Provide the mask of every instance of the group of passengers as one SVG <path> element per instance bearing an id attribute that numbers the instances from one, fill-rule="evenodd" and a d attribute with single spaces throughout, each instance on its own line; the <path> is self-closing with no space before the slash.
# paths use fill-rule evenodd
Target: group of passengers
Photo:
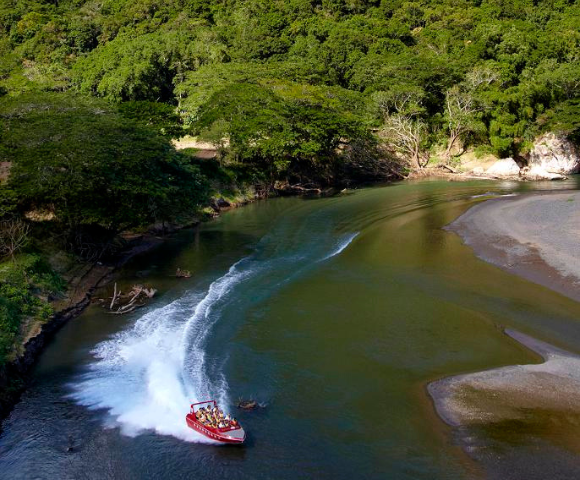
<path id="1" fill-rule="evenodd" d="M 209 406 L 199 408 L 196 413 L 196 418 L 203 424 L 210 427 L 215 428 L 223 428 L 236 427 L 239 425 L 236 419 L 229 416 L 229 414 L 224 416 L 223 411 L 214 406 L 213 408 Z"/>

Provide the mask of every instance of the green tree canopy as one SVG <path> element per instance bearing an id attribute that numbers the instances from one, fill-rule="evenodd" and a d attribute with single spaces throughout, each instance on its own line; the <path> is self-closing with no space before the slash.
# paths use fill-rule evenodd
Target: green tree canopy
<path id="1" fill-rule="evenodd" d="M 187 158 L 177 153 L 168 142 L 153 129 L 123 117 L 106 103 L 63 94 L 4 98 L 0 103 L 0 117 L 2 121 L 0 161 L 12 161 L 12 166 L 7 187 L 17 194 L 19 210 L 39 209 L 52 211 L 57 219 L 71 227 L 86 224 L 99 224 L 113 232 L 173 217 L 179 212 L 192 213 L 198 204 L 204 200 L 206 189 L 203 179 L 195 167 L 189 164 Z"/>

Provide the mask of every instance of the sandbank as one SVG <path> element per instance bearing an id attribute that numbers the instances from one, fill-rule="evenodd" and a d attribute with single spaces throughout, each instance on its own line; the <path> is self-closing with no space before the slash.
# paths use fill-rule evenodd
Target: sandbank
<path id="1" fill-rule="evenodd" d="M 580 302 L 580 252 L 578 248 L 580 237 L 580 192 L 571 191 L 564 193 L 545 193 L 488 200 L 473 207 L 446 228 L 461 236 L 466 244 L 472 247 L 479 257 L 508 271 L 554 290 Z"/>

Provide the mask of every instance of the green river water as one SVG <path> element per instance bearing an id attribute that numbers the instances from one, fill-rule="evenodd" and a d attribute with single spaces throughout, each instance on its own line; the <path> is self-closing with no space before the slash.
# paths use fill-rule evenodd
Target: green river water
<path id="1" fill-rule="evenodd" d="M 538 362 L 538 358 L 502 333 L 504 325 L 580 353 L 580 305 L 554 292 L 514 276 L 478 259 L 457 235 L 442 228 L 489 192 L 501 195 L 551 189 L 577 189 L 576 179 L 560 183 L 470 182 L 422 181 L 364 189 L 338 197 L 318 199 L 281 198 L 233 210 L 195 230 L 183 232 L 160 248 L 128 265 L 119 283 L 124 287 L 139 282 L 154 285 L 160 292 L 146 308 L 126 317 L 111 316 L 95 304 L 59 332 L 36 366 L 33 383 L 4 424 L 0 440 L 0 478 L 185 478 L 214 479 L 357 478 L 398 479 L 565 478 L 580 470 L 580 461 L 573 449 L 536 430 L 514 425 L 502 429 L 458 432 L 445 425 L 435 413 L 425 385 L 437 378 L 511 364 Z M 208 444 L 184 427 L 189 401 L 215 398 L 239 418 L 249 434 L 246 446 L 230 448 Z M 239 397 L 256 399 L 264 407 L 247 413 L 236 410 L 234 403 Z M 192 278 L 180 280 L 171 277 L 178 266 L 192 271 Z"/>

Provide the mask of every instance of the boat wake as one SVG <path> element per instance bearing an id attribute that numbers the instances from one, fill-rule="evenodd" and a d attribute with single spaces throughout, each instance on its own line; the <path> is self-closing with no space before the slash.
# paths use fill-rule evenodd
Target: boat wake
<path id="1" fill-rule="evenodd" d="M 503 194 L 494 192 L 490 192 L 492 191 L 481 194 L 472 195 L 469 197 L 473 199 L 487 197 L 493 198 L 491 197 L 509 197 L 518 196 L 518 194 L 517 193 L 513 193 Z"/>
<path id="2" fill-rule="evenodd" d="M 223 407 L 229 404 L 227 381 L 223 373 L 228 354 L 221 349 L 216 352 L 208 348 L 215 325 L 243 320 L 244 312 L 251 306 L 267 297 L 284 284 L 311 269 L 315 264 L 341 254 L 358 234 L 346 234 L 338 238 L 311 238 L 298 249 L 296 239 L 286 242 L 285 248 L 278 245 L 283 237 L 279 235 L 268 235 L 261 240 L 253 254 L 237 262 L 222 276 L 211 283 L 205 292 L 191 292 L 167 305 L 152 310 L 143 315 L 130 327 L 96 346 L 93 352 L 95 360 L 75 383 L 71 384 L 71 398 L 88 408 L 108 410 L 109 427 L 120 427 L 124 434 L 134 436 L 148 430 L 194 442 L 206 442 L 210 441 L 187 427 L 184 419 L 190 402 L 216 399 Z"/>
<path id="3" fill-rule="evenodd" d="M 345 235 L 345 237 L 339 241 L 337 248 L 330 254 L 323 258 L 323 260 L 327 260 L 342 253 L 352 242 L 359 234 L 360 232 L 349 234 Z"/>

